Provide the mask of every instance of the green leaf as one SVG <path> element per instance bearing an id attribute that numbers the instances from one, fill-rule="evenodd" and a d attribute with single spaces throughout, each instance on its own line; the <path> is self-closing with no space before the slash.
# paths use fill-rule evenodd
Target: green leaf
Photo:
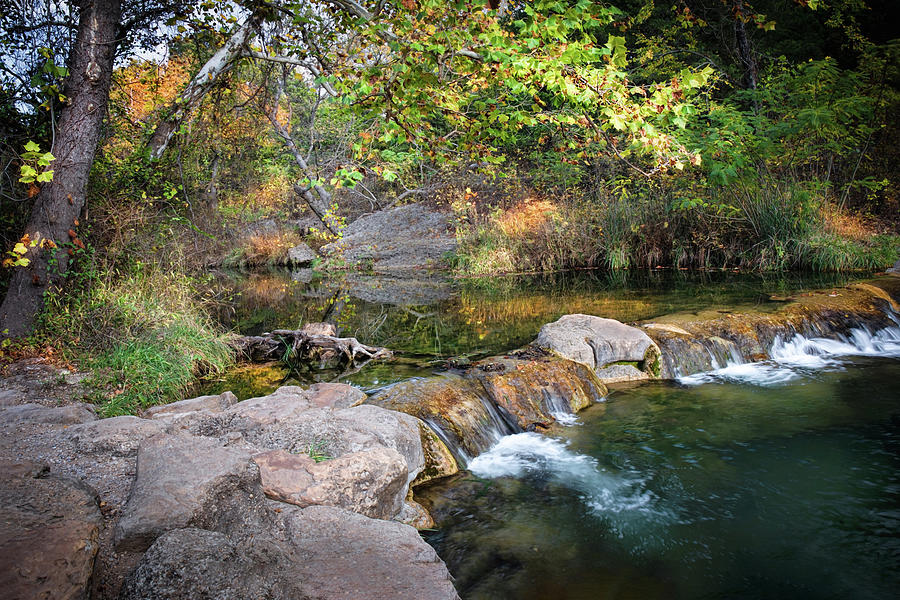
<path id="1" fill-rule="evenodd" d="M 25 146 L 25 150 L 28 152 L 38 152 L 40 149 L 40 147 L 36 142 L 32 141 L 28 141 Z"/>

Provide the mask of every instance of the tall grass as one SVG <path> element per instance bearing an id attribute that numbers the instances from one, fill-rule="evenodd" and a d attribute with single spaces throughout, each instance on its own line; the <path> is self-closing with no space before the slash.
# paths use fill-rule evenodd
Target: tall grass
<path id="1" fill-rule="evenodd" d="M 685 201 L 690 192 L 668 185 L 632 182 L 597 189 L 590 198 L 569 195 L 555 200 L 531 198 L 505 206 L 484 207 L 459 222 L 456 267 L 461 273 L 471 275 L 517 272 L 552 271 L 573 268 L 601 268 L 609 270 L 664 267 L 697 269 L 724 268 L 751 271 L 779 271 L 795 269 L 818 271 L 874 270 L 888 267 L 896 260 L 900 237 L 891 235 L 843 236 L 829 229 L 825 216 L 833 212 L 819 192 L 792 181 L 777 181 L 761 176 L 755 183 L 718 190 L 714 199 L 706 189 L 707 199 Z"/>
<path id="2" fill-rule="evenodd" d="M 139 270 L 108 278 L 90 277 L 66 297 L 50 297 L 36 336 L 43 342 L 60 348 L 92 374 L 86 383 L 95 390 L 91 397 L 104 416 L 133 414 L 146 407 L 181 399 L 199 375 L 221 372 L 233 363 L 233 352 L 227 343 L 227 336 L 211 319 L 193 293 L 196 282 L 182 273 Z"/>

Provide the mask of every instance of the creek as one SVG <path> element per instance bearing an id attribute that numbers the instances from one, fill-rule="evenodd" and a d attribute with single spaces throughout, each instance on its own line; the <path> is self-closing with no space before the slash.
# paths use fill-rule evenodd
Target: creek
<path id="1" fill-rule="evenodd" d="M 447 564 L 463 599 L 730 598 L 886 598 L 900 585 L 900 335 L 900 327 L 876 333 L 860 328 L 841 341 L 797 337 L 777 340 L 765 362 L 745 364 L 735 360 L 715 370 L 676 379 L 613 386 L 609 394 L 547 434 L 511 432 L 499 418 L 484 452 L 466 455 L 468 471 L 415 489 L 417 498 L 432 512 L 437 529 L 423 534 Z M 416 305 L 398 292 L 388 294 L 392 300 L 352 292 L 332 281 L 291 285 L 282 274 L 266 276 L 265 295 L 250 278 L 232 278 L 227 284 L 241 294 L 223 318 L 247 334 L 335 315 L 345 334 L 403 352 L 398 362 L 370 365 L 343 379 L 373 393 L 402 380 L 442 371 L 449 357 L 480 358 L 515 348 L 533 340 L 540 326 L 566 313 L 581 312 L 628 321 L 703 309 L 775 311 L 782 297 L 848 281 L 837 278 L 768 278 L 714 274 L 651 273 L 609 277 L 586 274 L 553 278 L 503 279 L 476 285 L 456 284 Z M 267 393 L 279 385 L 334 378 L 333 372 L 295 372 L 279 365 L 244 370 L 206 385 L 209 392 L 230 388 L 243 397 Z"/>
<path id="2" fill-rule="evenodd" d="M 444 370 L 447 360 L 456 357 L 473 360 L 509 351 L 533 341 L 541 326 L 569 313 L 590 314 L 629 322 L 671 313 L 721 307 L 731 310 L 773 311 L 783 304 L 779 299 L 802 292 L 864 279 L 867 275 L 741 275 L 725 272 L 582 272 L 543 276 L 496 277 L 458 282 L 439 279 L 411 280 L 360 276 L 310 280 L 308 271 L 275 270 L 263 273 L 220 272 L 211 291 L 221 299 L 218 318 L 227 327 L 247 336 L 277 329 L 295 329 L 305 323 L 327 320 L 338 325 L 341 335 L 355 337 L 365 343 L 391 348 L 399 357 L 388 363 L 371 363 L 357 373 L 344 374 L 327 370 L 291 370 L 284 364 L 253 365 L 231 371 L 226 376 L 204 382 L 198 393 L 211 394 L 231 390 L 241 399 L 270 393 L 281 386 L 339 379 L 371 392 L 391 383 Z"/>
<path id="3" fill-rule="evenodd" d="M 798 344 L 776 361 L 730 368 L 673 382 L 650 382 L 614 389 L 604 401 L 581 412 L 574 424 L 549 437 L 527 432 L 507 437 L 470 463 L 468 474 L 434 484 L 420 495 L 431 509 L 439 530 L 427 537 L 445 560 L 464 599 L 727 598 L 882 598 L 892 597 L 900 581 L 900 423 L 900 331 L 895 339 L 873 351 L 855 350 L 869 356 L 840 356 L 851 348 L 830 348 L 839 354 L 816 354 Z"/>

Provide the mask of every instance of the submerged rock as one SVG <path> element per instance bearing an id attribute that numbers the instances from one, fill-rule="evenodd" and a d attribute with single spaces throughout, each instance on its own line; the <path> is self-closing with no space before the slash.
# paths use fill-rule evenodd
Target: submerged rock
<path id="1" fill-rule="evenodd" d="M 75 600 L 87 598 L 94 562 L 99 546 L 99 534 L 102 521 L 96 492 L 79 480 L 47 473 L 40 465 L 24 462 L 14 463 L 0 462 L 0 540 L 0 595 L 11 599 L 54 598 Z"/>
<path id="2" fill-rule="evenodd" d="M 568 359 L 585 365 L 594 370 L 602 381 L 607 382 L 650 378 L 658 374 L 659 364 L 659 350 L 651 338 L 640 329 L 623 324 L 616 320 L 581 314 L 570 314 L 542 327 L 534 345 Z"/>

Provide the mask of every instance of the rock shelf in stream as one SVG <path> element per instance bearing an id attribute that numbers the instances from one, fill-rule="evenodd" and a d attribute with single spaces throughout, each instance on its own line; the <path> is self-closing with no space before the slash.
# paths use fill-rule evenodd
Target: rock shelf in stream
<path id="1" fill-rule="evenodd" d="M 900 277 L 887 277 L 864 283 L 810 293 L 795 298 L 773 313 L 755 312 L 751 310 L 731 311 L 714 310 L 670 315 L 639 324 L 642 330 L 659 346 L 661 353 L 660 377 L 670 379 L 721 368 L 730 363 L 756 362 L 769 359 L 773 347 L 798 335 L 810 338 L 844 339 L 850 336 L 855 328 L 876 331 L 898 326 L 896 298 L 900 296 Z"/>
<path id="2" fill-rule="evenodd" d="M 368 399 L 366 403 L 414 415 L 432 427 L 462 466 L 500 440 L 503 436 L 524 431 L 545 431 L 559 418 L 568 417 L 602 398 L 606 393 L 606 387 L 587 366 L 534 349 L 502 357 L 481 360 L 464 371 L 404 381 L 393 385 Z"/>

